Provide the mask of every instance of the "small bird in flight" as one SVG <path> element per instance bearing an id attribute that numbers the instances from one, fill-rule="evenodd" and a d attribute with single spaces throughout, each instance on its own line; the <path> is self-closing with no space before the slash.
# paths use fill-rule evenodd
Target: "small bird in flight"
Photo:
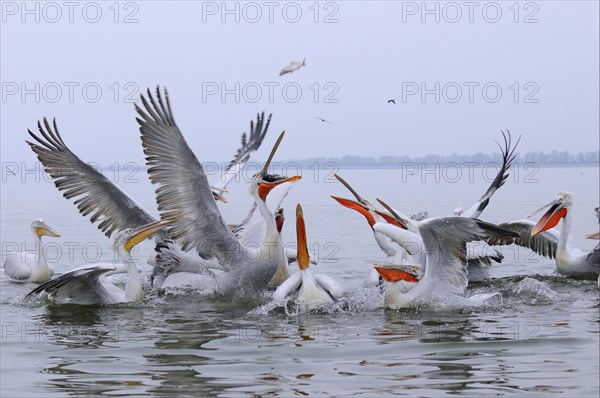
<path id="1" fill-rule="evenodd" d="M 389 103 L 391 103 L 396 104 L 395 99 L 390 99 L 386 102 Z"/>
<path id="2" fill-rule="evenodd" d="M 292 61 L 289 65 L 283 68 L 280 73 L 279 76 L 281 76 L 285 74 L 291 73 L 297 70 L 306 65 L 306 58 L 303 58 L 305 59 L 301 62 Z"/>
<path id="3" fill-rule="evenodd" d="M 326 123 L 331 124 L 331 122 L 327 120 L 320 117 L 316 116 L 317 119 L 321 121 Z"/>

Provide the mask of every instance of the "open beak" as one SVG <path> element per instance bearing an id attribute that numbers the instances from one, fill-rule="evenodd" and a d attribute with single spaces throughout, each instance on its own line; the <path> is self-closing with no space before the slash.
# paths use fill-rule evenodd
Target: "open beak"
<path id="1" fill-rule="evenodd" d="M 141 242 L 150 237 L 163 228 L 171 224 L 177 220 L 175 217 L 171 218 L 160 220 L 150 223 L 135 230 L 131 237 L 125 242 L 124 249 L 128 252 L 130 252 L 132 248 Z"/>
<path id="2" fill-rule="evenodd" d="M 599 240 L 600 238 L 600 231 L 597 232 L 588 234 L 585 235 L 586 239 L 592 239 Z"/>
<path id="3" fill-rule="evenodd" d="M 54 230 L 45 223 L 41 223 L 36 229 L 36 234 L 38 237 L 45 236 L 56 237 L 60 237 L 60 234 Z"/>
<path id="4" fill-rule="evenodd" d="M 374 265 L 374 267 L 379 274 L 388 282 L 394 282 L 402 280 L 409 282 L 417 282 L 420 280 L 416 276 L 402 269 L 394 267 L 395 268 Z"/>
<path id="5" fill-rule="evenodd" d="M 399 216 L 389 205 L 379 198 L 377 198 L 377 201 L 392 215 L 395 222 L 391 223 L 400 227 L 408 230 L 408 221 Z"/>
<path id="6" fill-rule="evenodd" d="M 406 227 L 399 222 L 393 217 L 385 213 L 378 210 L 374 210 L 376 211 L 374 212 L 383 218 L 389 223 L 396 226 L 401 228 L 406 229 Z"/>
<path id="7" fill-rule="evenodd" d="M 372 229 L 376 221 L 375 219 L 367 207 L 360 203 L 349 199 L 342 198 L 332 195 L 330 196 L 343 206 L 357 211 L 365 217 Z"/>
<path id="8" fill-rule="evenodd" d="M 300 204 L 298 204 L 296 210 L 296 221 L 297 243 L 297 261 L 298 265 L 301 270 L 308 268 L 310 260 L 308 251 L 307 244 L 306 230 L 304 221 L 302 208 Z"/>
<path id="9" fill-rule="evenodd" d="M 548 210 L 540 219 L 534 227 L 531 233 L 531 236 L 534 236 L 555 226 L 559 223 L 560 219 L 567 214 L 567 210 L 561 201 L 556 200 L 548 205 L 543 207 L 532 214 L 532 215 L 544 209 L 545 207 L 550 206 Z"/>
<path id="10" fill-rule="evenodd" d="M 259 182 L 258 193 L 259 197 L 264 201 L 266 201 L 266 198 L 270 191 L 277 186 L 289 182 L 295 182 L 301 179 L 301 176 L 293 176 L 291 177 L 287 177 L 277 181 L 273 182 L 261 181 Z"/>
<path id="11" fill-rule="evenodd" d="M 285 219 L 284 214 L 284 210 L 283 208 L 279 208 L 276 213 L 275 216 L 276 226 L 279 233 L 281 234 L 281 233 Z"/>

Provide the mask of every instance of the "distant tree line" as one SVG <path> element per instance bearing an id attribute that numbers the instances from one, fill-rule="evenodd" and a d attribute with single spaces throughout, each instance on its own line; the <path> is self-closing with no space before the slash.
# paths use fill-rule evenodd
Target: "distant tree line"
<path id="1" fill-rule="evenodd" d="M 328 163 L 334 163 L 340 167 L 400 167 L 404 163 L 430 164 L 455 162 L 460 164 L 465 163 L 485 164 L 493 162 L 498 163 L 501 159 L 498 153 L 491 154 L 479 153 L 469 155 L 463 155 L 453 154 L 445 156 L 431 154 L 417 157 L 413 157 L 405 155 L 399 156 L 386 156 L 372 157 L 349 155 L 335 158 L 327 157 L 319 157 L 297 160 L 288 160 L 304 167 L 309 167 L 317 164 L 322 166 Z M 523 164 L 526 163 L 535 163 L 541 165 L 598 165 L 600 162 L 600 151 L 579 152 L 575 154 L 571 154 L 565 151 L 560 152 L 555 150 L 550 153 L 538 152 L 529 152 L 517 155 L 515 162 Z"/>

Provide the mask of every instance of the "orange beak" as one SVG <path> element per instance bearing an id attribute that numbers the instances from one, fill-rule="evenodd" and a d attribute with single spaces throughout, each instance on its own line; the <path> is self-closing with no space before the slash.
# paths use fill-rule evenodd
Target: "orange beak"
<path id="1" fill-rule="evenodd" d="M 296 221 L 297 243 L 297 262 L 301 270 L 308 268 L 310 261 L 309 255 L 307 247 L 307 243 L 306 230 L 304 221 L 302 208 L 300 204 L 298 204 L 296 210 Z"/>
<path id="2" fill-rule="evenodd" d="M 270 191 L 277 186 L 284 183 L 289 182 L 294 182 L 299 180 L 303 177 L 299 176 L 291 176 L 293 177 L 284 178 L 280 180 L 275 182 L 271 182 L 261 181 L 259 182 L 258 193 L 259 197 L 264 201 L 266 201 L 267 196 Z"/>
<path id="3" fill-rule="evenodd" d="M 364 216 L 367 220 L 372 229 L 376 221 L 375 219 L 368 209 L 363 205 L 355 201 L 348 199 L 338 197 L 332 195 L 331 197 L 339 203 L 345 207 L 355 210 Z"/>
<path id="4" fill-rule="evenodd" d="M 567 209 L 563 207 L 562 203 L 558 201 L 554 201 L 551 205 L 550 209 L 543 215 L 534 227 L 530 236 L 534 236 L 551 228 L 557 225 L 563 216 L 564 217 L 567 213 Z"/>
<path id="5" fill-rule="evenodd" d="M 375 210 L 376 214 L 377 214 L 383 218 L 389 223 L 393 225 L 397 226 L 401 228 L 405 229 L 407 228 L 392 217 L 385 213 L 377 210 Z"/>
<path id="6" fill-rule="evenodd" d="M 388 282 L 394 282 L 402 280 L 409 282 L 417 282 L 420 280 L 410 273 L 398 268 L 390 268 L 384 267 L 374 266 L 377 272 Z"/>

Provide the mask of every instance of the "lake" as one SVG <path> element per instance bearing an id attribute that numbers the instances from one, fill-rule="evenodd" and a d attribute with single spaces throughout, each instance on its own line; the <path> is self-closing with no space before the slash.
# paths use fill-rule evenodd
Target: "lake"
<path id="1" fill-rule="evenodd" d="M 442 310 L 427 308 L 396 311 L 384 309 L 382 296 L 375 290 L 360 287 L 371 265 L 383 257 L 365 220 L 357 213 L 338 205 L 329 195 L 351 196 L 331 175 L 333 170 L 302 170 L 303 179 L 296 184 L 283 204 L 287 217 L 283 232 L 283 242 L 295 242 L 294 208 L 299 201 L 303 205 L 309 246 L 320 258 L 313 271 L 330 275 L 348 288 L 347 296 L 328 311 L 300 313 L 291 302 L 284 308 L 269 308 L 270 292 L 239 300 L 202 297 L 192 292 L 177 295 L 149 293 L 142 303 L 107 306 L 54 305 L 42 298 L 26 301 L 22 298 L 36 285 L 12 283 L 3 274 L 0 278 L 1 314 L 1 396 L 54 397 L 103 395 L 118 396 L 343 396 L 547 396 L 557 393 L 578 397 L 599 395 L 599 295 L 596 281 L 570 279 L 556 275 L 553 260 L 543 259 L 522 248 L 503 247 L 504 263 L 492 265 L 492 282 L 470 285 L 466 294 L 500 291 L 503 301 L 483 307 Z M 7 250 L 16 247 L 34 248 L 29 224 L 35 218 L 42 218 L 62 235 L 60 239 L 46 238 L 46 255 L 59 273 L 88 262 L 112 261 L 111 243 L 39 173 L 3 175 L 1 215 L 2 261 Z M 431 167 L 418 169 L 351 169 L 338 172 L 367 199 L 381 198 L 406 213 L 427 210 L 430 216 L 450 215 L 459 205 L 467 209 L 485 192 L 497 168 Z M 597 242 L 584 239 L 584 235 L 598 230 L 598 222 L 592 210 L 599 204 L 599 167 L 538 168 L 521 164 L 492 199 L 481 218 L 496 223 L 523 218 L 555 198 L 558 190 L 574 193 L 572 234 L 579 249 L 590 250 Z M 105 172 L 148 211 L 157 215 L 152 188 L 143 170 Z M 231 185 L 230 203 L 219 205 L 227 222 L 238 222 L 251 206 L 245 183 Z M 135 255 L 146 278 L 151 268 L 144 263 L 153 248 L 151 241 L 142 243 Z"/>

